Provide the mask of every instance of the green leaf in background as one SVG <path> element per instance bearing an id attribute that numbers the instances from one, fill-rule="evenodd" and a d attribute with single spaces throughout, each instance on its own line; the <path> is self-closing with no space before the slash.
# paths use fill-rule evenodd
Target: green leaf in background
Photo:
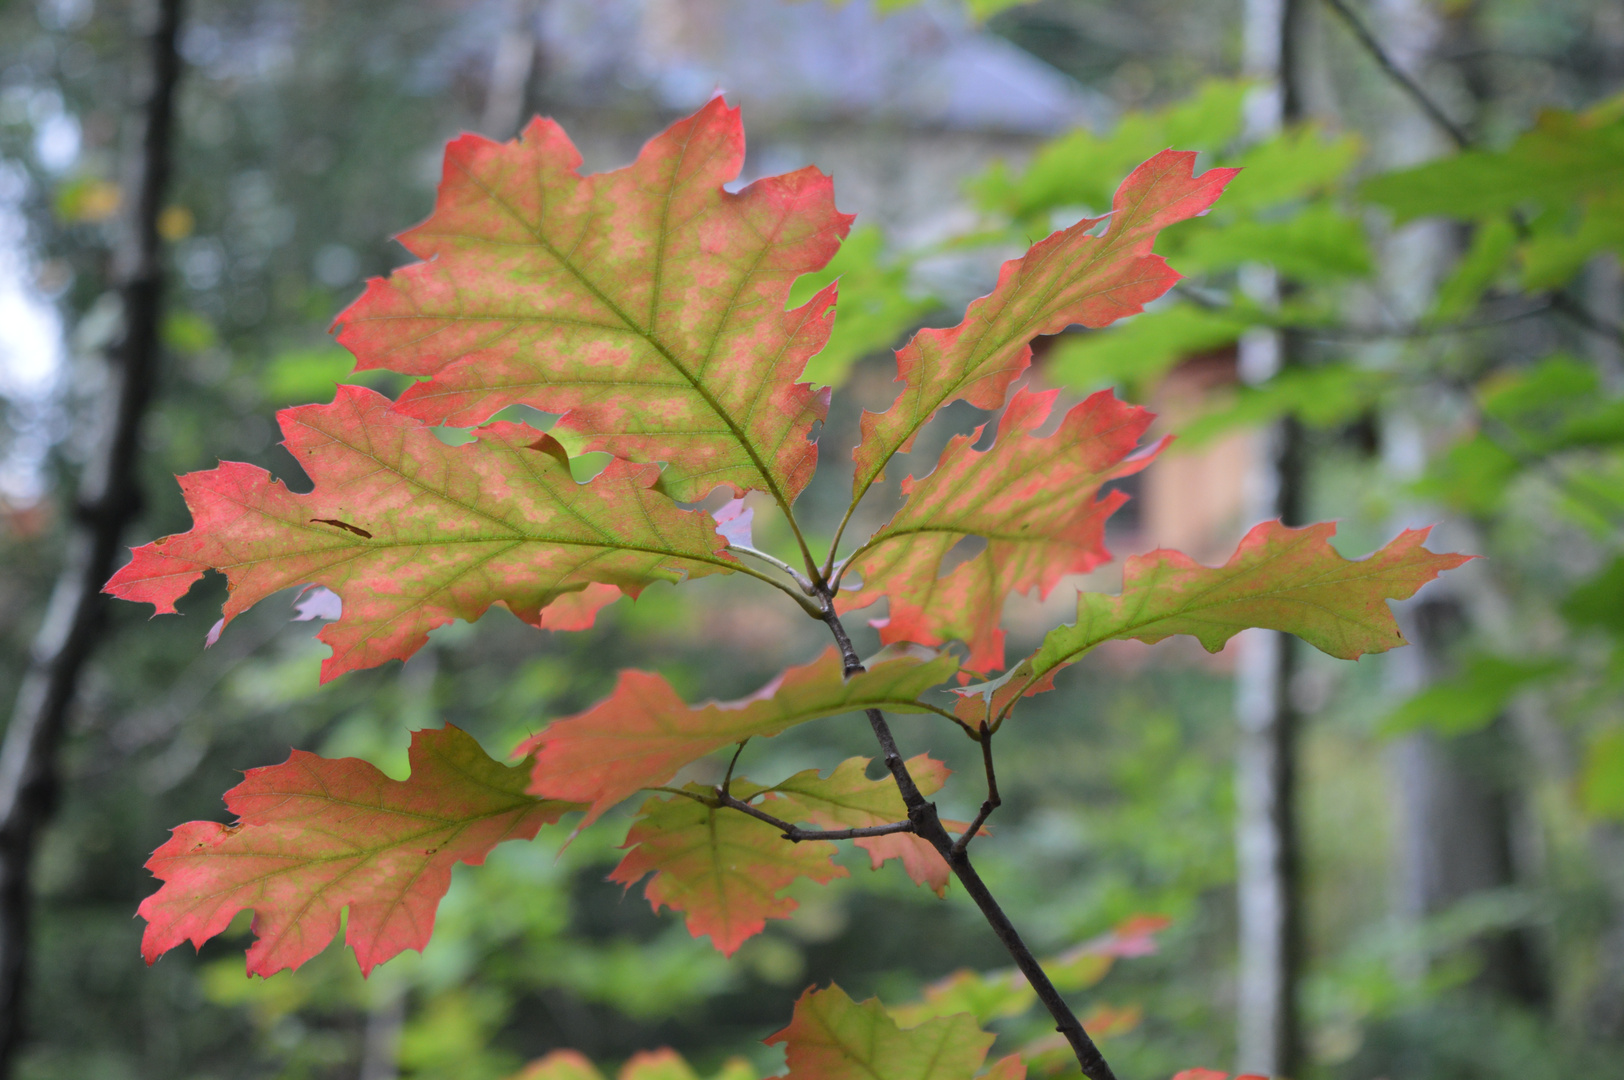
<path id="1" fill-rule="evenodd" d="M 1624 819 L 1624 730 L 1614 728 L 1603 733 L 1591 741 L 1586 751 L 1579 783 L 1580 803 L 1587 813 L 1597 817 L 1616 819 Z"/>
<path id="2" fill-rule="evenodd" d="M 1519 371 L 1504 372 L 1481 383 L 1477 396 L 1479 404 L 1486 415 L 1504 423 L 1522 426 L 1544 425 L 1560 421 L 1570 415 L 1575 406 L 1593 399 L 1601 390 L 1600 380 L 1592 365 L 1564 354 L 1557 354 Z"/>
<path id="3" fill-rule="evenodd" d="M 892 347 L 904 333 L 913 328 L 934 303 L 931 298 L 910 293 L 908 263 L 884 259 L 884 236 L 879 228 L 870 226 L 854 230 L 823 270 L 799 277 L 793 286 L 788 305 L 793 308 L 804 304 L 832 281 L 839 280 L 839 312 L 826 346 L 808 362 L 801 378 L 814 384 L 836 386 L 842 384 L 854 363 L 871 353 Z"/>
<path id="4" fill-rule="evenodd" d="M 336 345 L 290 348 L 276 354 L 265 367 L 261 379 L 261 388 L 268 401 L 274 404 L 296 404 L 331 401 L 339 383 L 375 386 L 383 382 L 378 372 L 354 372 L 354 356 Z"/>
<path id="5" fill-rule="evenodd" d="M 784 1043 L 789 1075 L 824 1080 L 963 1080 L 976 1074 L 995 1036 L 980 1030 L 973 1016 L 964 1014 L 929 1020 L 901 1030 L 876 998 L 855 1002 L 836 984 L 823 990 L 809 989 L 798 999 L 791 1024 L 765 1040 L 769 1044 Z"/>
<path id="6" fill-rule="evenodd" d="M 1522 285 L 1526 290 L 1537 291 L 1560 287 L 1574 278 L 1591 258 L 1600 253 L 1624 251 L 1624 191 L 1615 189 L 1603 193 L 1585 202 L 1577 225 L 1570 230 L 1537 229 L 1523 249 Z"/>
<path id="7" fill-rule="evenodd" d="M 997 163 L 968 186 L 972 195 L 985 209 L 1002 212 L 1023 223 L 1061 208 L 1088 208 L 1097 213 L 1109 209 L 1117 185 L 1138 163 L 1166 148 L 1216 152 L 1231 143 L 1241 132 L 1241 107 L 1250 85 L 1245 82 L 1219 80 L 1207 83 L 1192 97 L 1156 111 L 1128 113 L 1107 136 L 1080 128 L 1042 147 L 1019 177 L 1011 174 L 1007 166 Z"/>
<path id="8" fill-rule="evenodd" d="M 1598 574 L 1577 586 L 1562 602 L 1560 611 L 1569 624 L 1576 627 L 1600 629 L 1624 639 L 1624 556 L 1612 562 Z"/>
<path id="9" fill-rule="evenodd" d="M 1486 516 L 1496 513 L 1504 503 L 1510 483 L 1524 467 L 1524 463 L 1514 454 L 1484 434 L 1477 434 L 1457 443 L 1430 462 L 1425 475 L 1410 486 L 1412 492 L 1422 498 L 1435 500 L 1458 511 Z"/>
<path id="10" fill-rule="evenodd" d="M 1541 115 L 1535 126 L 1503 151 L 1472 150 L 1416 167 L 1376 176 L 1361 186 L 1365 198 L 1390 208 L 1399 224 L 1423 216 L 1442 216 L 1463 220 L 1503 213 L 1532 204 L 1543 206 L 1559 205 L 1590 194 L 1614 191 L 1624 170 L 1624 123 L 1602 108 L 1585 115 L 1551 110 Z"/>
<path id="11" fill-rule="evenodd" d="M 1315 282 L 1370 274 L 1373 265 L 1362 225 L 1327 203 L 1317 203 L 1283 220 L 1243 220 L 1184 232 L 1176 250 L 1168 250 L 1167 255 L 1183 273 L 1210 273 L 1232 269 L 1247 262 L 1268 263 L 1285 276 L 1309 282 Z"/>
<path id="12" fill-rule="evenodd" d="M 1496 424 L 1505 440 L 1523 455 L 1548 455 L 1567 450 L 1612 447 L 1624 442 L 1624 398 L 1608 395 L 1593 365 L 1564 354 L 1556 354 L 1520 371 L 1502 373 L 1485 380 L 1478 393 L 1478 403 L 1485 417 Z"/>
<path id="13" fill-rule="evenodd" d="M 1188 304 L 1176 304 L 1143 313 L 1132 320 L 1108 329 L 1065 335 L 1046 357 L 1046 375 L 1051 381 L 1081 390 L 1092 390 L 1115 382 L 1140 383 L 1158 378 L 1180 360 L 1191 355 L 1227 346 L 1237 340 L 1246 330 L 1265 321 L 1261 309 L 1210 309 Z"/>
<path id="14" fill-rule="evenodd" d="M 1556 659 L 1534 660 L 1513 660 L 1486 655 L 1476 655 L 1467 660 L 1462 671 L 1455 677 L 1435 683 L 1403 703 L 1379 723 L 1377 731 L 1382 736 L 1392 736 L 1425 729 L 1447 736 L 1465 734 L 1485 727 L 1501 714 L 1514 696 L 1523 689 L 1568 670 L 1568 662 Z"/>
<path id="15" fill-rule="evenodd" d="M 920 1001 L 889 1008 L 890 1016 L 900 1025 L 911 1027 L 930 1019 L 968 1013 L 980 1024 L 1020 1015 L 1037 1002 L 1036 993 L 1015 968 L 986 972 L 960 970 L 927 986 Z"/>
<path id="16" fill-rule="evenodd" d="M 1259 385 L 1242 387 L 1225 403 L 1213 407 L 1183 426 L 1170 451 L 1175 453 L 1196 450 L 1237 428 L 1265 424 L 1293 414 L 1310 427 L 1325 428 L 1353 419 L 1372 406 L 1393 382 L 1392 373 L 1361 368 L 1343 362 L 1307 369 L 1290 369 Z"/>
<path id="17" fill-rule="evenodd" d="M 1266 208 L 1320 194 L 1339 185 L 1358 161 L 1364 150 L 1363 142 L 1355 135 L 1327 136 L 1317 125 L 1308 124 L 1285 130 L 1248 148 L 1238 160 L 1243 172 L 1227 190 L 1218 213 L 1231 216 L 1253 213 Z"/>
<path id="18" fill-rule="evenodd" d="M 162 341 L 167 348 L 182 355 L 191 355 L 203 352 L 218 344 L 218 335 L 212 323 L 206 317 L 194 312 L 175 310 L 166 314 L 162 327 Z"/>
<path id="19" fill-rule="evenodd" d="M 1511 222 L 1504 218 L 1495 218 L 1480 224 L 1473 234 L 1470 247 L 1440 287 L 1431 312 L 1431 318 L 1440 322 L 1457 320 L 1471 313 L 1477 306 L 1486 290 L 1495 284 L 1510 261 L 1516 249 L 1517 233 Z"/>

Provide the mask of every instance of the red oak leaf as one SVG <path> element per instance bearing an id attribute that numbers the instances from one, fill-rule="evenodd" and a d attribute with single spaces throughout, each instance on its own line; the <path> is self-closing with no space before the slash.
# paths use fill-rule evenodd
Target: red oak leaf
<path id="1" fill-rule="evenodd" d="M 902 486 L 909 499 L 899 512 L 855 553 L 849 564 L 863 574 L 863 589 L 838 598 L 842 613 L 890 597 L 889 618 L 875 621 L 884 643 L 907 641 L 933 646 L 955 637 L 970 645 L 969 669 L 986 672 L 1004 667 L 1003 632 L 997 627 L 1008 595 L 1036 590 L 1044 599 L 1067 574 L 1087 572 L 1111 558 L 1104 544 L 1105 521 L 1127 498 L 1121 491 L 1098 497 L 1102 484 L 1143 469 L 1161 447 L 1133 453 L 1154 416 L 1145 410 L 1119 402 L 1110 391 L 1099 392 L 1069 411 L 1056 432 L 1043 438 L 1033 434 L 1048 420 L 1057 391 L 1035 393 L 1020 388 L 1005 409 L 994 446 L 983 452 L 971 449 L 982 431 L 950 440 L 934 470 L 922 479 L 907 478 Z M 973 535 L 987 539 L 987 549 L 939 577 L 942 560 L 959 541 Z"/>
<path id="2" fill-rule="evenodd" d="M 1176 634 L 1194 635 L 1209 652 L 1217 652 L 1234 634 L 1257 626 L 1292 633 L 1330 655 L 1349 660 L 1406 644 L 1386 601 L 1407 599 L 1441 572 L 1463 564 L 1472 556 L 1434 553 L 1422 546 L 1430 529 L 1408 530 L 1365 560 L 1347 560 L 1330 546 L 1334 522 L 1293 529 L 1271 520 L 1252 528 L 1224 567 L 1206 567 L 1175 551 L 1160 549 L 1127 559 L 1121 595 L 1080 594 L 1077 623 L 1050 630 L 1038 650 L 997 681 L 963 689 L 957 711 L 969 723 L 1002 718 L 1020 696 L 1051 689 L 1053 674 L 1105 640 L 1134 639 L 1154 643 Z"/>
<path id="3" fill-rule="evenodd" d="M 708 934 L 717 950 L 730 956 L 745 940 L 764 929 L 766 918 L 787 918 L 799 904 L 780 893 L 801 876 L 822 884 L 849 873 L 833 862 L 836 846 L 828 841 L 786 842 L 775 827 L 734 809 L 704 804 L 714 793 L 705 785 L 691 784 L 685 789 L 691 797 L 650 798 L 643 806 L 623 845 L 630 849 L 609 879 L 629 887 L 650 873 L 654 874 L 643 893 L 657 912 L 663 905 L 685 913 L 688 928 L 695 938 Z M 775 812 L 776 798 L 759 787 L 735 778 L 731 791 L 745 801 L 762 794 L 759 806 L 768 813 Z"/>
<path id="4" fill-rule="evenodd" d="M 862 440 L 856 451 L 855 493 L 859 496 L 879 479 L 893 454 L 908 450 L 919 431 L 940 408 L 958 399 L 989 411 L 1002 407 L 1010 383 L 1029 365 L 1032 337 L 1058 332 L 1073 323 L 1098 328 L 1138 311 L 1164 293 L 1181 277 L 1150 251 L 1161 228 L 1206 212 L 1238 170 L 1212 168 L 1198 177 L 1192 174 L 1196 153 L 1167 150 L 1155 156 L 1130 173 L 1117 191 L 1105 233 L 1098 238 L 1089 234 L 1103 219 L 1086 219 L 1037 243 L 1023 257 L 1004 263 L 994 292 L 969 304 L 962 322 L 951 328 L 921 330 L 897 355 L 900 395 L 885 414 L 866 413 L 861 417 Z"/>
<path id="5" fill-rule="evenodd" d="M 653 488 L 658 468 L 614 461 L 589 484 L 576 484 L 559 443 L 521 424 L 497 423 L 477 430 L 475 442 L 449 447 L 421 422 L 391 411 L 388 399 L 362 387 L 340 387 L 334 403 L 286 409 L 279 414 L 287 447 L 315 483 L 314 491 L 296 495 L 259 467 L 234 462 L 180 478 L 195 524 L 189 532 L 145 544 L 109 582 L 105 591 L 168 612 L 208 568 L 225 572 L 231 589 L 223 610 L 226 622 L 276 590 L 312 583 L 328 587 L 342 599 L 342 616 L 318 634 L 334 651 L 323 665 L 321 678 L 409 656 L 424 644 L 429 630 L 458 618 L 471 621 L 499 602 L 530 623 L 559 628 L 587 627 L 595 610 L 613 597 L 606 585 L 635 596 L 646 584 L 730 571 L 736 565 L 708 514 L 683 510 Z M 562 597 L 574 597 L 551 619 L 546 608 Z"/>
<path id="6" fill-rule="evenodd" d="M 423 949 L 430 937 L 438 904 L 449 887 L 452 867 L 458 862 L 479 865 L 496 844 L 508 839 L 526 839 L 576 805 L 536 799 L 524 793 L 524 771 L 496 763 L 465 733 L 451 727 L 413 732 L 409 780 L 393 781 L 367 762 L 351 758 L 331 760 L 296 750 L 285 764 L 251 770 L 224 798 L 237 823 L 194 821 L 178 827 L 145 865 L 165 884 L 139 906 L 148 923 L 141 948 L 148 963 L 188 939 L 197 947 L 223 931 L 239 911 L 253 909 L 256 940 L 248 951 L 248 972 L 264 976 L 303 964 L 326 946 L 338 932 L 342 910 L 349 910 L 345 940 L 354 950 L 363 974 L 406 949 Z"/>
<path id="7" fill-rule="evenodd" d="M 916 700 L 927 690 L 951 677 L 957 662 L 947 655 L 925 662 L 909 656 L 886 661 L 847 680 L 838 653 L 831 647 L 814 663 L 789 669 L 758 693 L 744 700 L 689 707 L 662 676 L 636 671 L 622 671 L 613 695 L 584 713 L 557 721 L 519 746 L 516 753 L 535 755 L 530 792 L 552 798 L 591 803 L 585 823 L 595 820 L 604 810 L 639 790 L 666 782 L 682 767 L 715 750 L 754 736 L 772 736 L 804 721 L 875 707 L 901 712 L 922 712 Z"/>
<path id="8" fill-rule="evenodd" d="M 813 168 L 756 181 L 735 194 L 725 190 L 745 160 L 740 114 L 717 98 L 649 142 L 632 166 L 582 178 L 581 155 L 556 123 L 538 117 L 511 143 L 465 135 L 449 144 L 435 213 L 398 239 L 424 261 L 370 282 L 363 296 L 338 317 L 340 342 L 356 353 L 358 369 L 382 367 L 430 378 L 409 388 L 396 407 L 431 423 L 476 424 L 515 402 L 566 415 L 559 426 L 582 437 L 585 447 L 633 460 L 668 462 L 662 484 L 676 499 L 697 500 L 719 485 L 768 491 L 787 506 L 809 481 L 817 456 L 809 434 L 827 410 L 827 395 L 795 380 L 832 328 L 833 285 L 794 311 L 784 310 L 794 279 L 825 265 L 853 220 L 834 209 L 832 180 Z"/>

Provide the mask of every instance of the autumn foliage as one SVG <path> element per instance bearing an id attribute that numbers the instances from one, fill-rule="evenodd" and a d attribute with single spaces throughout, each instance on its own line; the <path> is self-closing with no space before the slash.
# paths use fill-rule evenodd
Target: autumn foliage
<path id="1" fill-rule="evenodd" d="M 554 719 L 502 765 L 456 728 L 414 734 L 409 780 L 391 781 L 367 763 L 295 753 L 286 764 L 253 771 L 225 796 L 234 824 L 185 823 L 147 864 L 164 885 L 142 905 L 149 962 L 186 939 L 200 946 L 245 908 L 256 913 L 248 970 L 261 975 L 302 964 L 331 941 L 347 908 L 347 938 L 364 970 L 427 942 L 452 868 L 576 811 L 583 827 L 623 800 L 642 797 L 612 878 L 675 910 L 725 954 L 795 907 L 786 886 L 842 876 L 835 840 L 851 839 L 940 893 L 954 874 L 976 895 L 966 847 L 998 800 L 994 789 L 976 823 L 940 822 L 927 799 L 949 780 L 940 761 L 894 754 L 882 714 L 915 712 L 983 743 L 992 780 L 991 739 L 1025 695 L 1050 689 L 1058 671 L 1106 640 L 1192 635 L 1211 651 L 1248 626 L 1290 631 L 1333 656 L 1352 658 L 1404 643 L 1385 601 L 1405 598 L 1463 556 L 1433 554 L 1409 531 L 1364 561 L 1347 561 L 1327 544 L 1333 526 L 1258 525 L 1221 568 L 1163 550 L 1129 559 L 1121 595 L 1080 594 L 1076 623 L 1055 628 L 1034 654 L 1007 665 L 999 616 L 1011 593 L 1045 595 L 1107 560 L 1104 523 L 1125 498 L 1109 484 L 1152 463 L 1160 444 L 1143 445 L 1150 414 L 1103 391 L 1068 409 L 1046 436 L 1058 394 L 1023 385 L 1033 337 L 1134 315 L 1179 278 L 1152 249 L 1160 229 L 1210 208 L 1234 170 L 1193 173 L 1194 153 L 1160 152 L 1125 178 L 1107 218 L 1082 220 L 1033 246 L 953 328 L 920 330 L 898 353 L 897 399 L 887 411 L 862 416 L 852 510 L 939 410 L 957 400 L 1000 414 L 996 439 L 978 451 L 978 434 L 950 439 L 933 471 L 903 481 L 907 503 L 877 532 L 848 544 L 848 511 L 826 556 L 813 553 L 792 508 L 815 472 L 829 391 L 797 380 L 836 318 L 836 285 L 789 309 L 791 284 L 831 259 L 852 220 L 835 209 L 832 179 L 811 168 L 728 191 L 745 154 L 739 114 L 718 99 L 651 140 L 630 167 L 583 178 L 578 153 L 556 123 L 538 118 L 509 144 L 467 135 L 451 143 L 433 216 L 399 238 L 422 261 L 372 282 L 336 324 L 359 369 L 385 368 L 418 378 L 396 401 L 357 386 L 279 416 L 286 444 L 315 485 L 298 495 L 255 466 L 232 463 L 181 478 L 194 528 L 138 548 L 107 590 L 166 612 L 209 569 L 229 580 L 225 622 L 283 588 L 322 585 L 343 602 L 320 638 L 333 649 L 322 678 L 411 656 L 434 628 L 500 605 L 539 628 L 585 629 L 601 606 L 656 582 L 745 573 L 828 624 L 837 644 L 742 701 L 687 704 L 660 675 L 626 670 L 608 699 L 575 716 Z M 833 988 L 807 991 L 784 1031 L 790 1076 L 916 1078 L 1025 1075 L 1020 1056 L 987 1062 L 986 1017 L 956 1006 L 962 986 L 896 1012 Z M 869 780 L 864 757 L 761 785 L 729 772 L 723 785 L 666 786 L 696 759 L 850 711 L 869 713 L 891 777 Z M 787 517 L 798 549 L 787 562 L 753 549 L 742 503 L 712 514 L 687 506 L 721 488 L 736 497 L 757 491 Z M 851 647 L 840 617 L 885 600 L 881 639 L 900 648 L 866 668 Z M 1099 977 L 1121 947 L 1051 960 L 1061 989 Z M 593 1080 L 586 1060 L 561 1052 L 531 1066 L 530 1080 Z M 561 415 L 551 433 L 491 417 L 513 404 Z M 1018 965 L 1000 986 L 1030 1005 L 1033 970 L 1012 946 Z M 986 539 L 984 551 L 943 574 L 943 557 L 967 536 Z M 588 450 L 611 454 L 609 467 L 579 483 L 571 459 Z M 688 1068 L 654 1056 L 626 1065 L 623 1080 Z M 477 426 L 471 442 L 450 447 L 433 433 L 436 425 Z"/>

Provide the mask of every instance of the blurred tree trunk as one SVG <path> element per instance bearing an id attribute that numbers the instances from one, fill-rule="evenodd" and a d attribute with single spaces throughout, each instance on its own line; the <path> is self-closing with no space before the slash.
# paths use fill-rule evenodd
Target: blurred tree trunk
<path id="1" fill-rule="evenodd" d="M 493 50 L 493 56 L 479 128 L 488 138 L 504 140 L 515 137 L 524 122 L 531 84 L 537 73 L 540 44 L 537 28 L 542 9 L 542 0 L 512 0 L 508 26 L 499 34 Z"/>
<path id="2" fill-rule="evenodd" d="M 1414 923 L 1445 910 L 1473 895 L 1510 886 L 1517 881 L 1515 796 L 1510 765 L 1516 750 L 1504 719 L 1469 737 L 1444 738 L 1425 732 L 1406 737 L 1394 746 L 1390 761 L 1397 799 L 1396 901 L 1400 916 Z M 1394 654 L 1387 669 L 1394 689 L 1407 696 L 1453 674 L 1451 656 L 1475 615 L 1468 590 L 1487 585 L 1469 573 L 1436 583 L 1397 613 L 1411 647 Z M 1445 21 L 1423 0 L 1386 0 L 1377 7 L 1383 20 L 1377 29 L 1394 63 L 1420 83 L 1434 55 L 1479 56 L 1472 46 L 1474 10 L 1468 6 Z M 1396 316 L 1409 322 L 1423 317 L 1437 284 L 1461 245 L 1461 236 L 1441 223 L 1412 225 L 1390 239 L 1383 257 L 1384 292 L 1404 307 Z M 1529 1005 L 1544 1000 L 1544 988 L 1533 942 L 1525 930 L 1513 929 L 1484 935 L 1476 943 L 1482 963 L 1477 982 L 1484 989 Z M 1384 164 L 1397 167 L 1438 155 L 1450 145 L 1436 125 L 1407 102 L 1383 128 L 1386 137 L 1376 149 Z M 1389 467 L 1399 479 L 1417 476 L 1429 452 L 1424 421 L 1414 415 L 1388 416 L 1384 447 Z M 1489 93 L 1482 67 L 1468 62 L 1454 70 L 1463 100 L 1480 103 Z M 1430 508 L 1404 525 L 1436 520 L 1443 515 Z M 1411 958 L 1418 973 L 1430 959 L 1422 955 Z M 1466 540 L 1454 546 L 1481 551 L 1481 544 Z"/>
<path id="3" fill-rule="evenodd" d="M 0 1078 L 11 1075 L 21 1040 L 31 897 L 30 870 L 36 838 L 52 812 L 59 776 L 58 750 L 83 668 L 102 634 L 106 610 L 100 589 L 113 570 L 123 532 L 138 514 L 141 501 L 136 471 L 140 430 L 157 376 L 163 283 L 158 220 L 169 178 L 175 93 L 181 66 L 176 46 L 183 0 L 160 0 L 150 44 L 150 90 L 144 111 L 139 154 L 129 190 L 129 216 L 115 256 L 113 285 L 121 300 L 123 331 L 104 357 L 110 369 L 100 425 L 103 442 L 88 460 L 78 490 L 62 565 L 0 748 Z"/>
<path id="4" fill-rule="evenodd" d="M 1246 635 L 1237 672 L 1237 871 L 1238 933 L 1237 1054 L 1239 1070 L 1273 1076 L 1299 1076 L 1303 1063 L 1303 1042 L 1296 993 L 1303 965 L 1301 880 L 1296 787 L 1299 718 L 1290 691 L 1301 645 L 1292 636 L 1255 629 Z M 1245 0 L 1244 28 L 1247 74 L 1264 81 L 1249 106 L 1248 133 L 1252 139 L 1266 138 L 1302 118 L 1302 49 L 1307 0 Z M 1304 507 L 1305 453 L 1303 428 L 1289 416 L 1264 433 L 1264 451 L 1252 483 L 1250 521 L 1278 518 L 1288 525 L 1301 524 Z M 1256 330 L 1241 341 L 1239 364 L 1243 380 L 1261 381 L 1300 362 L 1301 342 L 1292 334 Z M 1292 287 L 1269 276 L 1249 289 L 1261 303 L 1277 302 Z"/>
<path id="5" fill-rule="evenodd" d="M 1624 1041 L 1624 828 L 1613 822 L 1601 822 L 1590 827 L 1589 846 L 1607 889 L 1610 905 L 1595 984 L 1588 996 L 1587 1018 L 1592 1031 L 1601 1038 Z M 1614 325 L 1624 324 L 1624 272 L 1616 255 L 1607 254 L 1597 257 L 1587 269 L 1584 282 L 1585 306 L 1602 320 Z M 1596 18 L 1596 30 L 1606 64 L 1601 74 L 1601 95 L 1616 94 L 1624 80 L 1624 4 Z M 1587 335 L 1586 346 L 1605 383 L 1616 390 L 1624 386 L 1624 351 L 1616 340 L 1601 334 Z"/>
<path id="6" fill-rule="evenodd" d="M 1402 917 L 1414 922 L 1447 909 L 1469 897 L 1513 885 L 1519 877 L 1514 842 L 1516 822 L 1515 798 L 1509 784 L 1515 747 L 1503 718 L 1479 733 L 1449 738 L 1423 732 L 1407 737 L 1394 748 L 1393 767 L 1398 788 L 1401 828 L 1398 837 L 1399 901 Z M 1400 661 L 1395 655 L 1394 675 L 1415 690 L 1452 673 L 1449 654 L 1467 629 L 1467 612 L 1460 599 L 1441 589 L 1400 615 L 1411 646 Z M 1539 1005 L 1545 994 L 1535 946 L 1526 930 L 1512 929 L 1487 934 L 1476 943 L 1481 965 L 1476 981 L 1483 990 L 1529 1005 Z M 1419 968 L 1427 959 L 1415 957 Z"/>

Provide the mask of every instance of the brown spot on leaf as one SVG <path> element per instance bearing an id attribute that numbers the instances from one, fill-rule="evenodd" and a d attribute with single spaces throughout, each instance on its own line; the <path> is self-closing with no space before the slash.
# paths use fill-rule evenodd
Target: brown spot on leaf
<path id="1" fill-rule="evenodd" d="M 363 538 L 369 539 L 373 538 L 373 534 L 357 526 L 338 519 L 310 519 L 312 523 L 318 523 L 327 524 L 350 532 Z"/>

